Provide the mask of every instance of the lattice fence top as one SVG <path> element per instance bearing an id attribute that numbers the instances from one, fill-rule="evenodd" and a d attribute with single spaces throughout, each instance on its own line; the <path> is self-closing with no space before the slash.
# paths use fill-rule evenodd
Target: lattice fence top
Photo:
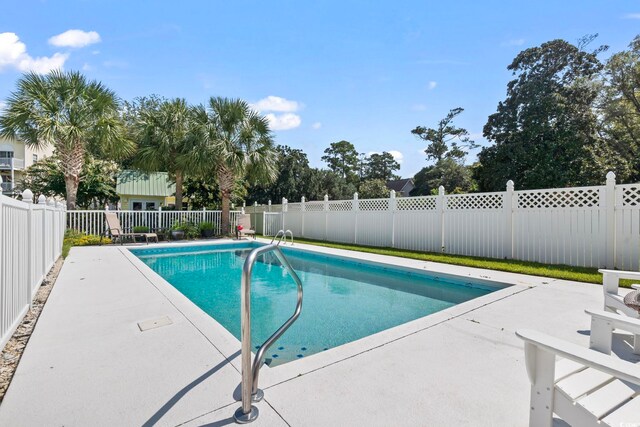
<path id="1" fill-rule="evenodd" d="M 562 208 L 584 208 L 599 207 L 599 187 L 586 187 L 584 188 L 574 188 L 551 190 L 520 191 L 513 193 L 516 198 L 516 207 L 522 209 Z"/>
<path id="2" fill-rule="evenodd" d="M 298 212 L 302 210 L 302 206 L 301 203 L 288 203 L 287 206 L 288 211 L 291 212 Z"/>
<path id="3" fill-rule="evenodd" d="M 337 201 L 329 202 L 329 211 L 349 211 L 353 209 L 353 201 L 349 200 L 345 201 Z"/>
<path id="4" fill-rule="evenodd" d="M 436 210 L 436 200 L 437 196 L 428 196 L 424 197 L 404 197 L 396 199 L 396 206 L 398 211 L 413 211 L 432 210 Z"/>
<path id="5" fill-rule="evenodd" d="M 305 204 L 305 210 L 310 212 L 314 212 L 323 211 L 324 209 L 324 202 L 310 202 Z"/>
<path id="6" fill-rule="evenodd" d="M 640 206 L 640 184 L 631 184 L 625 185 L 618 186 L 618 191 L 622 194 L 618 197 L 622 197 L 620 198 L 618 203 L 623 207 L 629 207 Z"/>
<path id="7" fill-rule="evenodd" d="M 358 206 L 359 210 L 364 211 L 374 211 L 389 210 L 389 199 L 364 199 L 358 201 Z"/>
<path id="8" fill-rule="evenodd" d="M 504 198 L 502 193 L 478 193 L 480 194 L 449 195 L 444 197 L 446 200 L 445 209 L 452 210 L 490 209 L 503 209 L 503 200 Z"/>

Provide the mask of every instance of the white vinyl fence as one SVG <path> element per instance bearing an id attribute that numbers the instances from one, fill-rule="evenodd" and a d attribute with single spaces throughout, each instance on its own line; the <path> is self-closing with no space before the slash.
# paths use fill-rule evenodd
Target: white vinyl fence
<path id="1" fill-rule="evenodd" d="M 61 254 L 66 222 L 66 209 L 60 202 L 56 203 L 51 198 L 48 202 L 42 195 L 37 204 L 33 204 L 33 194 L 28 190 L 24 190 L 22 202 L 0 194 L 0 350 L 3 348 L 28 310 L 38 288 L 56 260 Z"/>
<path id="2" fill-rule="evenodd" d="M 445 195 L 442 186 L 437 196 L 408 197 L 396 198 L 392 191 L 390 198 L 359 200 L 356 193 L 353 200 L 329 201 L 325 195 L 325 201 L 290 203 L 283 199 L 282 213 L 263 212 L 264 235 L 274 235 L 279 229 L 290 229 L 294 235 L 312 239 L 423 251 L 508 259 L 577 266 L 618 268 L 628 270 L 640 270 L 640 184 L 616 185 L 614 173 L 608 172 L 605 186 L 515 191 L 513 182 L 509 181 L 505 192 Z"/>
<path id="3" fill-rule="evenodd" d="M 188 221 L 198 226 L 202 222 L 212 222 L 216 231 L 219 232 L 221 227 L 221 211 L 209 211 L 205 210 L 199 211 L 139 211 L 121 210 L 119 211 L 110 211 L 117 214 L 123 230 L 129 231 L 138 226 L 146 226 L 153 232 L 163 229 L 169 229 L 176 221 Z M 104 215 L 106 211 L 102 210 L 76 210 L 67 212 L 67 228 L 74 229 L 86 234 L 100 235 L 104 234 L 107 229 Z M 237 222 L 237 216 L 241 211 L 230 211 L 230 222 L 232 229 Z"/>

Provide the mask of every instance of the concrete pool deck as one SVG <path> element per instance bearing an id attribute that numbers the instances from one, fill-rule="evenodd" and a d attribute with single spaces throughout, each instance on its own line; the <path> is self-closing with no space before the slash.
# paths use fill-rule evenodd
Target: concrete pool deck
<path id="1" fill-rule="evenodd" d="M 0 426 L 66 425 L 144 426 L 220 426 L 233 424 L 232 414 L 241 405 L 234 399 L 240 380 L 239 341 L 128 252 L 126 248 L 115 246 L 72 248 L 22 358 L 0 410 Z M 529 382 L 525 371 L 523 344 L 515 335 L 517 328 L 535 329 L 588 347 L 589 319 L 583 309 L 602 307 L 601 286 L 360 253 L 363 259 L 512 284 L 507 288 L 363 339 L 289 364 L 261 370 L 260 385 L 265 391 L 265 399 L 256 405 L 261 413 L 254 426 L 392 425 L 526 425 L 528 421 Z M 617 351 L 635 362 L 626 342 L 619 339 Z M 348 251 L 313 247 L 317 251 L 352 256 Z M 146 322 L 150 328 L 142 331 L 138 323 Z"/>

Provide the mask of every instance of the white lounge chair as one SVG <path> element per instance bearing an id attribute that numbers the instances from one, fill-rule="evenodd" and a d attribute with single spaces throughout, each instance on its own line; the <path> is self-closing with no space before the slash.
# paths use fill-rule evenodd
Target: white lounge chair
<path id="1" fill-rule="evenodd" d="M 602 269 L 598 271 L 603 274 L 604 309 L 606 311 L 615 313 L 620 312 L 630 317 L 640 318 L 640 314 L 636 311 L 624 304 L 623 300 L 625 295 L 619 293 L 619 279 L 625 279 L 640 280 L 640 272 L 623 271 Z M 631 287 L 636 290 L 640 290 L 640 285 L 635 284 Z"/>
<path id="2" fill-rule="evenodd" d="M 238 230 L 238 238 L 247 235 L 252 235 L 255 240 L 256 234 L 255 228 L 251 226 L 251 218 L 249 214 L 240 214 L 237 219 L 237 225 L 242 227 L 242 229 Z"/>
<path id="3" fill-rule="evenodd" d="M 530 414 L 529 424 L 531 427 L 552 426 L 554 413 L 572 426 L 589 427 L 616 426 L 640 426 L 640 365 L 626 361 L 552 337 L 536 331 L 520 330 L 515 334 L 525 341 L 525 359 L 527 372 L 531 383 Z M 557 355 L 563 359 L 556 361 Z"/>
<path id="4" fill-rule="evenodd" d="M 586 313 L 591 316 L 591 327 L 590 348 L 607 354 L 611 354 L 613 329 L 619 329 L 634 334 L 634 348 L 633 353 L 640 355 L 640 319 L 630 317 L 599 310 L 585 310 Z"/>

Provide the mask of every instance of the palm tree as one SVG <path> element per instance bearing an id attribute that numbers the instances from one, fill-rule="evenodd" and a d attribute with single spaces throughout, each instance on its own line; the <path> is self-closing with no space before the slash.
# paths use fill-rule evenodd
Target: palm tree
<path id="1" fill-rule="evenodd" d="M 166 171 L 174 176 L 176 183 L 176 209 L 181 211 L 182 207 L 183 182 L 186 174 L 189 170 L 188 158 L 192 150 L 191 142 L 193 141 L 190 134 L 192 122 L 193 111 L 184 99 L 177 98 L 169 101 L 155 97 L 139 99 L 135 108 L 133 123 L 134 133 L 139 145 L 139 151 L 135 162 L 137 167 L 148 172 L 155 171 Z"/>
<path id="2" fill-rule="evenodd" d="M 67 207 L 70 211 L 75 209 L 78 186 L 81 179 L 81 171 L 88 154 L 93 153 L 99 156 L 116 158 L 127 155 L 133 150 L 134 144 L 126 137 L 126 133 L 119 117 L 119 100 L 113 92 L 97 81 L 88 81 L 80 72 L 65 72 L 57 70 L 45 75 L 39 75 L 32 72 L 24 75 L 17 81 L 17 90 L 10 95 L 3 113 L 0 117 L 0 136 L 24 141 L 27 145 L 38 148 L 52 145 L 60 161 L 65 181 Z"/>
<path id="3" fill-rule="evenodd" d="M 230 200 L 234 190 L 240 181 L 270 183 L 276 178 L 276 155 L 267 119 L 251 109 L 245 101 L 218 97 L 211 97 L 206 107 L 201 105 L 195 108 L 195 121 L 198 129 L 191 134 L 199 148 L 193 151 L 189 161 L 199 164 L 202 175 L 214 174 L 218 182 L 222 200 L 221 225 L 223 234 L 230 232 L 229 223 Z"/>

